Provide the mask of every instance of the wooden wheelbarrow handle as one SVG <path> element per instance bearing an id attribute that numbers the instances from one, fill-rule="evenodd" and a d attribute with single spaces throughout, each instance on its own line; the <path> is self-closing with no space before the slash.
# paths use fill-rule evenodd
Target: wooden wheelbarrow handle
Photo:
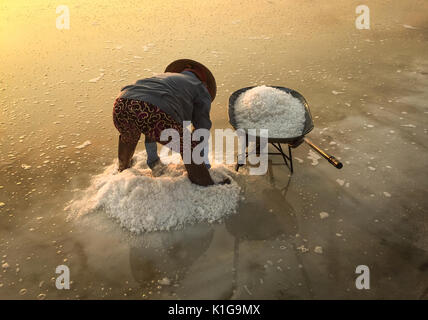
<path id="1" fill-rule="evenodd" d="M 333 156 L 331 155 L 330 155 L 317 146 L 312 143 L 309 139 L 305 138 L 303 140 L 314 150 L 327 160 L 328 162 L 338 169 L 341 169 L 343 166 L 343 164 Z"/>

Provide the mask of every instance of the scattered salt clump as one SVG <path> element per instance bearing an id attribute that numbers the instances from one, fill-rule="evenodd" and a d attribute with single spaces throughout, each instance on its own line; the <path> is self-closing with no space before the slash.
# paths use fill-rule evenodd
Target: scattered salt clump
<path id="1" fill-rule="evenodd" d="M 321 159 L 321 155 L 320 157 L 317 153 L 310 149 L 308 153 L 307 159 L 312 160 L 312 163 L 310 163 L 314 166 L 319 164 L 318 160 Z"/>
<path id="2" fill-rule="evenodd" d="M 345 184 L 345 180 L 340 179 L 336 179 L 336 182 L 341 186 L 343 186 Z"/>
<path id="3" fill-rule="evenodd" d="M 80 145 L 75 147 L 77 149 L 82 149 L 92 144 L 91 141 L 88 140 L 86 141 Z"/>
<path id="4" fill-rule="evenodd" d="M 300 246 L 296 248 L 296 249 L 302 253 L 305 253 L 309 251 L 310 250 L 303 245 Z"/>
<path id="5" fill-rule="evenodd" d="M 403 23 L 403 27 L 409 29 L 418 29 L 415 27 L 410 25 L 404 24 Z"/>
<path id="6" fill-rule="evenodd" d="M 104 75 L 104 73 L 102 73 L 97 77 L 89 80 L 89 82 L 94 83 L 98 82 Z"/>
<path id="7" fill-rule="evenodd" d="M 317 246 L 314 248 L 314 252 L 320 254 L 324 253 L 323 252 L 323 248 L 321 246 Z"/>
<path id="8" fill-rule="evenodd" d="M 158 281 L 158 282 L 160 285 L 169 286 L 171 283 L 170 279 L 169 279 L 165 277 L 163 279 L 159 280 Z"/>
<path id="9" fill-rule="evenodd" d="M 321 219 L 325 219 L 329 217 L 329 214 L 326 212 L 320 212 L 320 214 L 319 214 Z"/>

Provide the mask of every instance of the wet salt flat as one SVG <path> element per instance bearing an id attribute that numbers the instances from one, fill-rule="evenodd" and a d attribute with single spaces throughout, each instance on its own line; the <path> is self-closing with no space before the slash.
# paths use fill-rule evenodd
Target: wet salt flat
<path id="1" fill-rule="evenodd" d="M 201 2 L 196 9 L 191 1 L 90 2 L 74 1 L 70 6 L 70 30 L 56 30 L 56 1 L 6 1 L 0 4 L 0 241 L 0 298 L 41 299 L 109 298 L 162 299 L 216 298 L 233 299 L 413 298 L 428 299 L 428 255 L 427 184 L 428 85 L 427 2 L 416 0 L 411 2 L 370 1 L 372 30 L 356 30 L 355 25 L 355 5 L 344 1 L 248 1 L 243 3 L 220 1 Z M 343 162 L 344 168 L 340 172 L 303 144 L 293 151 L 295 171 L 293 175 L 272 156 L 267 175 L 250 177 L 245 166 L 234 179 L 240 190 L 237 212 L 212 223 L 202 222 L 176 230 L 132 234 L 101 209 L 80 219 L 70 219 L 66 207 L 91 185 L 92 179 L 113 164 L 117 155 L 117 134 L 111 117 L 113 102 L 121 87 L 161 71 L 170 61 L 184 57 L 200 60 L 212 69 L 218 83 L 218 95 L 212 106 L 213 128 L 229 128 L 227 112 L 228 97 L 237 89 L 254 85 L 275 85 L 293 88 L 304 95 L 310 106 L 315 128 L 308 137 Z M 70 268 L 70 290 L 57 290 L 55 286 L 55 268 L 62 263 Z M 371 290 L 358 290 L 355 286 L 357 265 L 367 265 L 371 271 Z"/>

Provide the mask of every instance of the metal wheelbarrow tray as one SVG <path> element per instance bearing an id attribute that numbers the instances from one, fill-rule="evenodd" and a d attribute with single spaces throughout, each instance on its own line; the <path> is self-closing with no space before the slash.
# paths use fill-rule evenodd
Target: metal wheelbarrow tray
<path id="1" fill-rule="evenodd" d="M 302 142 L 306 143 L 336 168 L 341 169 L 343 166 L 341 162 L 337 160 L 334 156 L 330 155 L 317 146 L 312 143 L 309 139 L 305 138 L 306 135 L 311 132 L 314 126 L 308 103 L 304 97 L 298 92 L 292 89 L 278 86 L 269 86 L 288 93 L 299 100 L 305 106 L 305 122 L 302 135 L 295 137 L 274 138 L 268 137 L 268 143 L 272 145 L 278 152 L 268 152 L 268 155 L 282 155 L 285 164 L 290 170 L 292 174 L 293 172 L 292 148 L 298 147 Z M 235 130 L 239 129 L 236 119 L 234 107 L 237 99 L 240 95 L 246 91 L 256 87 L 257 86 L 252 86 L 240 89 L 234 92 L 229 99 L 229 107 L 228 111 L 229 115 L 229 122 Z M 280 144 L 288 144 L 288 151 L 286 154 Z M 239 153 L 238 156 L 238 161 L 236 167 L 236 171 L 238 171 L 239 167 L 244 165 L 239 163 Z M 246 137 L 248 142 L 248 133 L 246 130 Z M 246 157 L 248 157 L 248 150 L 246 153 Z M 256 137 L 256 139 L 260 137 Z"/>

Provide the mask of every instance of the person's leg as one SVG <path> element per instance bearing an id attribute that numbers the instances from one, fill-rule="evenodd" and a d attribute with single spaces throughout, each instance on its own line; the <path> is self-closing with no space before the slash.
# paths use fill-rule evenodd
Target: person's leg
<path id="1" fill-rule="evenodd" d="M 145 145 L 147 156 L 147 165 L 152 169 L 160 159 L 159 158 L 157 151 L 157 144 L 156 140 L 153 140 L 146 136 L 145 139 Z"/>
<path id="2" fill-rule="evenodd" d="M 138 141 L 134 142 L 124 142 L 122 138 L 122 135 L 120 135 L 119 138 L 118 156 L 119 160 L 119 170 L 120 172 L 130 167 L 131 165 L 131 160 L 135 151 Z"/>
<path id="3" fill-rule="evenodd" d="M 113 121 L 115 126 L 120 133 L 119 137 L 118 152 L 119 167 L 119 171 L 123 171 L 131 166 L 131 161 L 140 137 L 141 133 L 136 126 L 134 117 L 130 114 L 129 107 L 129 100 L 123 99 L 117 99 L 115 102 L 113 112 Z"/>

